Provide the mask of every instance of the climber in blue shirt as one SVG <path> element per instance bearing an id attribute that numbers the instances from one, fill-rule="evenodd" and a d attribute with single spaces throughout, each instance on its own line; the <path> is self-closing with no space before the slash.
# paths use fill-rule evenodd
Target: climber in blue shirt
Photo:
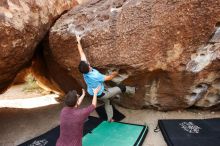
<path id="1" fill-rule="evenodd" d="M 97 70 L 91 67 L 86 57 L 81 45 L 81 37 L 77 36 L 76 35 L 78 44 L 78 49 L 80 56 L 81 60 L 79 65 L 78 67 L 79 71 L 83 74 L 84 79 L 87 85 L 87 91 L 90 96 L 93 96 L 93 89 L 98 88 L 96 87 L 101 86 L 101 88 L 97 95 L 98 99 L 103 101 L 105 104 L 105 109 L 107 114 L 108 120 L 108 121 L 112 122 L 114 121 L 113 116 L 113 109 L 111 104 L 110 103 L 110 98 L 114 97 L 119 94 L 126 92 L 126 86 L 125 86 L 121 84 L 115 87 L 107 88 L 104 87 L 104 83 L 105 81 L 109 81 L 111 80 L 118 75 L 118 72 L 115 71 L 113 72 L 109 75 L 104 75 L 102 74 Z"/>

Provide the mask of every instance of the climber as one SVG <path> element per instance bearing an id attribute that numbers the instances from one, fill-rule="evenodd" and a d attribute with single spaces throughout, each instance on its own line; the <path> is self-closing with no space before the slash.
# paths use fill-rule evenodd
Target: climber
<path id="1" fill-rule="evenodd" d="M 113 122 L 114 121 L 113 116 L 113 108 L 111 104 L 110 103 L 110 98 L 112 98 L 119 94 L 127 92 L 126 91 L 126 86 L 125 86 L 121 84 L 115 87 L 109 88 L 105 88 L 103 83 L 106 81 L 109 81 L 116 77 L 118 74 L 117 70 L 113 72 L 109 75 L 104 75 L 102 74 L 97 70 L 91 67 L 86 57 L 81 45 L 81 37 L 77 36 L 76 36 L 78 44 L 78 49 L 81 59 L 81 60 L 78 67 L 79 71 L 83 74 L 84 79 L 87 85 L 87 91 L 90 96 L 94 96 L 93 95 L 92 89 L 95 88 L 100 85 L 101 87 L 101 88 L 97 95 L 98 99 L 99 100 L 103 101 L 105 105 L 105 108 L 107 116 L 109 122 Z"/>
<path id="2" fill-rule="evenodd" d="M 70 91 L 66 94 L 65 99 L 65 103 L 66 107 L 63 108 L 60 115 L 60 135 L 56 144 L 56 146 L 70 146 L 68 145 L 75 146 L 82 146 L 82 145 L 83 125 L 86 119 L 92 111 L 94 111 L 95 108 L 97 103 L 97 94 L 101 88 L 101 86 L 99 86 L 95 89 L 93 89 L 93 98 L 92 103 L 90 106 L 83 108 L 79 108 L 80 105 L 84 98 L 85 94 L 84 88 L 80 97 L 79 96 L 76 91 Z"/>

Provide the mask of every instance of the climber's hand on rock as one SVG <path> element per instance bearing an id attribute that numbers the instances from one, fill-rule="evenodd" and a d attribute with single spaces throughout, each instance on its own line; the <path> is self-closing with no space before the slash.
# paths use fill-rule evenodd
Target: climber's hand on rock
<path id="1" fill-rule="evenodd" d="M 81 39 L 82 38 L 78 35 L 76 35 L 77 42 L 80 43 Z"/>
<path id="2" fill-rule="evenodd" d="M 118 71 L 113 71 L 111 74 L 111 75 L 116 76 L 119 74 Z"/>

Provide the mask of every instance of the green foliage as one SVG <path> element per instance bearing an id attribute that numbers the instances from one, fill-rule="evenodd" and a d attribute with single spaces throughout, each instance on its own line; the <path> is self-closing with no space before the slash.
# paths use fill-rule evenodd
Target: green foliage
<path id="1" fill-rule="evenodd" d="M 43 89 L 38 86 L 40 85 L 38 85 L 36 80 L 32 74 L 29 74 L 26 78 L 26 82 L 24 88 L 22 90 L 25 92 L 33 92 L 42 93 L 44 90 Z"/>

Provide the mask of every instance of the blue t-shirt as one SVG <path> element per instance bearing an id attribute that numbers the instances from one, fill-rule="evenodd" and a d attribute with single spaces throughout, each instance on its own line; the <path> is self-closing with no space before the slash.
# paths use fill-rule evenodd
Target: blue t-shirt
<path id="1" fill-rule="evenodd" d="M 87 92 L 91 95 L 93 95 L 93 89 L 97 88 L 100 84 L 101 86 L 101 88 L 99 92 L 98 91 L 98 95 L 101 95 L 104 90 L 104 84 L 103 84 L 105 77 L 106 76 L 100 73 L 100 72 L 95 69 L 91 69 L 93 70 L 86 74 L 83 74 L 84 79 L 87 85 Z"/>

